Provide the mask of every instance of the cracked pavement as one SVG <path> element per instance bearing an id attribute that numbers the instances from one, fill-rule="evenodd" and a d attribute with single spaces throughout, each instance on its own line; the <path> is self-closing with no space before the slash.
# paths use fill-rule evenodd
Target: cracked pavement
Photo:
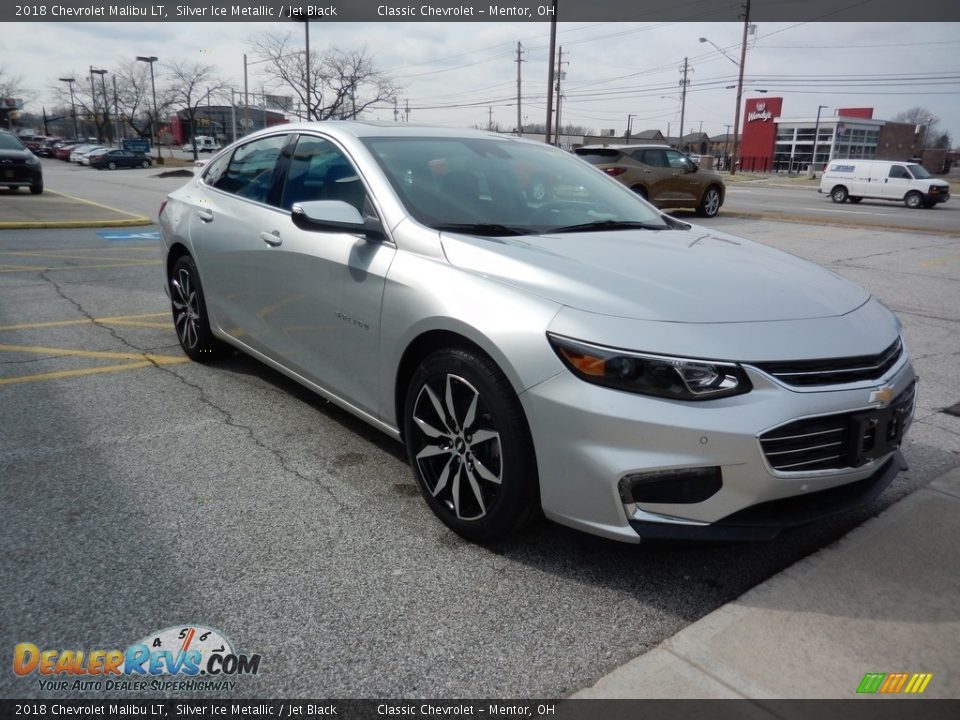
<path id="1" fill-rule="evenodd" d="M 273 371 L 239 354 L 210 366 L 181 361 L 157 264 L 86 269 L 82 266 L 0 274 L 0 346 L 64 349 L 89 354 L 0 352 L 0 379 L 39 374 L 45 379 L 0 386 L 0 500 L 4 509 L 0 582 L 9 590 L 0 601 L 0 652 L 8 668 L 15 642 L 33 642 L 45 648 L 122 648 L 152 631 L 188 622 L 219 629 L 243 651 L 263 655 L 262 676 L 240 679 L 235 695 L 247 697 L 556 697 L 575 691 L 843 533 L 960 463 L 960 419 L 941 412 L 960 400 L 960 238 L 720 218 L 708 224 L 811 258 L 860 283 L 900 314 L 921 380 L 917 418 L 904 450 L 911 467 L 869 508 L 759 544 L 615 544 L 544 523 L 512 543 L 485 550 L 465 543 L 441 527 L 418 496 L 401 446 Z M 82 248 L 112 256 L 159 259 L 150 246 L 113 246 L 82 230 L 0 232 L 0 251 L 62 252 Z M 0 696 L 44 697 L 36 682 L 0 672 Z M 118 369 L 86 375 L 55 376 L 103 367 Z"/>

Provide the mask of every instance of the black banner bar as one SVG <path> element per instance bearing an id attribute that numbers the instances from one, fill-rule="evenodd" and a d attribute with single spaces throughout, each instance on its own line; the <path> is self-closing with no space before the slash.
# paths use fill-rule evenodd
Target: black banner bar
<path id="1" fill-rule="evenodd" d="M 147 720 L 193 718 L 341 718 L 352 720 L 379 718 L 437 719 L 540 718 L 546 720 L 739 720 L 746 718 L 792 720 L 953 720 L 960 716 L 960 700 L 923 699 L 787 700 L 458 700 L 198 700 L 138 699 L 100 700 L 0 700 L 0 715 L 3 719 L 66 717 Z"/>
<path id="2" fill-rule="evenodd" d="M 5 2 L 0 4 L 0 22 L 286 22 L 307 20 L 314 22 L 547 22 L 554 17 L 554 0 L 505 0 L 501 2 L 470 0 L 306 0 L 179 0 L 175 3 L 134 1 L 108 2 L 101 0 L 36 0 L 32 2 Z M 909 4 L 903 0 L 751 0 L 751 21 L 756 22 L 943 22 L 960 21 L 960 3 L 952 0 Z M 742 18 L 744 0 L 557 0 L 556 19 L 561 22 L 645 22 L 684 21 L 697 22 L 736 21 Z"/>

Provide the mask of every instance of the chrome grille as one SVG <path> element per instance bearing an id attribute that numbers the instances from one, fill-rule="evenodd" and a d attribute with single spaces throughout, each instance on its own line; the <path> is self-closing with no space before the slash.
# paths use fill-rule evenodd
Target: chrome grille
<path id="1" fill-rule="evenodd" d="M 796 386 L 811 386 L 841 384 L 862 381 L 876 380 L 884 375 L 900 358 L 903 352 L 902 341 L 898 338 L 891 346 L 878 355 L 816 360 L 756 363 L 756 367 L 775 377 L 783 383 Z"/>
<path id="2" fill-rule="evenodd" d="M 831 470 L 855 467 L 890 452 L 897 446 L 912 418 L 915 402 L 916 383 L 914 383 L 897 397 L 889 407 L 870 411 L 859 411 L 798 420 L 760 435 L 761 449 L 772 468 L 782 472 L 805 472 L 817 470 Z"/>

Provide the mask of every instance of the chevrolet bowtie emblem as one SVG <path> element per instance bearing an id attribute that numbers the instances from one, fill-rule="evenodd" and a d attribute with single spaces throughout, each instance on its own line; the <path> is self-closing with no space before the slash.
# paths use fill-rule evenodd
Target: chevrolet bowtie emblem
<path id="1" fill-rule="evenodd" d="M 888 405 L 894 396 L 894 388 L 891 386 L 882 386 L 879 388 L 871 392 L 869 400 L 871 403 L 876 402 L 880 403 L 882 405 Z"/>

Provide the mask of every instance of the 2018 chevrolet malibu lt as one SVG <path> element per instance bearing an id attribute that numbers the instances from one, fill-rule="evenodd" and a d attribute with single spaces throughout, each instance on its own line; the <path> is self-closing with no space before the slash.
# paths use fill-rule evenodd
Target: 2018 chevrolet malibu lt
<path id="1" fill-rule="evenodd" d="M 187 355 L 201 363 L 235 347 L 331 400 L 406 445 L 414 476 L 426 503 L 445 524 L 468 539 L 485 543 L 514 533 L 542 513 L 554 521 L 616 540 L 638 542 L 642 537 L 769 538 L 784 528 L 850 508 L 874 498 L 904 466 L 899 446 L 912 417 L 917 385 L 898 319 L 867 291 L 814 264 L 757 243 L 673 219 L 578 158 L 540 143 L 478 132 L 325 121 L 270 129 L 246 137 L 216 155 L 185 187 L 169 195 L 159 211 L 167 288 L 179 343 Z M 520 180 L 534 166 L 554 181 L 549 201 L 536 200 Z"/>

